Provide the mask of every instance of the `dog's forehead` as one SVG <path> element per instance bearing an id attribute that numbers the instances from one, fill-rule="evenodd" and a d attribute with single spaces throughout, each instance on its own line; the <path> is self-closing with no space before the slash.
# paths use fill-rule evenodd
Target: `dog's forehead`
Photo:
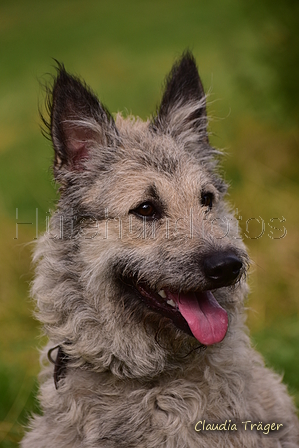
<path id="1" fill-rule="evenodd" d="M 175 139 L 168 133 L 157 133 L 152 129 L 150 121 L 145 122 L 138 118 L 131 117 L 124 119 L 118 115 L 116 122 L 119 130 L 122 143 L 122 151 L 119 152 L 120 165 L 127 167 L 128 171 L 135 170 L 142 171 L 148 169 L 153 171 L 156 175 L 163 174 L 172 176 L 186 174 L 190 176 L 199 174 L 207 171 L 205 168 L 207 159 L 205 154 L 206 146 L 201 149 L 202 144 L 199 141 L 195 152 L 185 147 L 184 143 Z"/>
<path id="2" fill-rule="evenodd" d="M 192 148 L 186 148 L 182 142 L 178 141 L 168 134 L 158 134 L 151 129 L 150 121 L 145 122 L 138 118 L 130 117 L 125 119 L 118 114 L 116 121 L 120 139 L 120 145 L 113 150 L 113 159 L 108 163 L 107 170 L 102 171 L 100 162 L 98 176 L 94 168 L 94 182 L 86 200 L 90 202 L 91 198 L 105 197 L 107 199 L 113 197 L 113 201 L 123 200 L 130 196 L 132 203 L 149 199 L 152 195 L 147 193 L 154 187 L 158 196 L 170 199 L 172 196 L 176 196 L 176 201 L 194 201 L 204 191 L 213 191 L 216 197 L 218 189 L 220 192 L 221 179 L 214 174 L 212 162 L 205 157 L 204 148 L 201 156 L 201 145 L 199 141 L 197 150 L 193 152 Z"/>
<path id="3" fill-rule="evenodd" d="M 154 151 L 155 155 L 151 154 L 151 156 L 146 152 L 146 148 L 134 147 L 128 153 L 113 164 L 108 174 L 99 177 L 95 182 L 89 191 L 88 198 L 88 202 L 92 198 L 106 198 L 109 203 L 113 203 L 120 206 L 122 201 L 127 202 L 128 198 L 132 204 L 138 205 L 142 201 L 152 200 L 181 203 L 183 204 L 197 201 L 203 191 L 208 191 L 213 192 L 216 197 L 218 195 L 216 186 L 212 174 L 202 165 L 191 159 L 187 156 L 163 153 L 157 144 L 156 148 L 151 148 L 150 151 Z"/>

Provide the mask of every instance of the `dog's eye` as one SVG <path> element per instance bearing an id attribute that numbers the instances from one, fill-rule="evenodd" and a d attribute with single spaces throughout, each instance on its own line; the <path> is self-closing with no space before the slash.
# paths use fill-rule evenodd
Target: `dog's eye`
<path id="1" fill-rule="evenodd" d="M 133 213 L 138 216 L 144 218 L 142 217 L 153 219 L 158 217 L 158 213 L 155 207 L 149 202 L 147 202 L 140 204 L 138 207 L 133 210 L 131 210 L 131 213 Z"/>
<path id="2" fill-rule="evenodd" d="M 214 197 L 213 193 L 203 193 L 201 196 L 201 205 L 207 207 L 209 207 L 210 211 L 212 209 Z"/>

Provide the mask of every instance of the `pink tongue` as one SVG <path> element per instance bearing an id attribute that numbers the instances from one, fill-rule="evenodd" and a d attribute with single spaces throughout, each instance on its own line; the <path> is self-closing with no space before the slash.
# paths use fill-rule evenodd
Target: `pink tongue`
<path id="1" fill-rule="evenodd" d="M 226 312 L 219 304 L 213 295 L 209 290 L 201 293 L 185 293 L 175 294 L 167 292 L 168 300 L 171 299 L 178 305 L 180 312 L 187 322 L 191 331 L 196 339 L 204 345 L 211 345 L 222 341 L 226 334 L 228 325 L 228 317 Z"/>

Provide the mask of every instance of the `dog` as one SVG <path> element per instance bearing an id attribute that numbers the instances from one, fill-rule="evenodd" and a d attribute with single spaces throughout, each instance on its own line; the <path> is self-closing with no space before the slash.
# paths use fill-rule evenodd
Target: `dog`
<path id="1" fill-rule="evenodd" d="M 54 146 L 54 177 L 60 188 L 60 198 L 48 231 L 40 238 L 35 251 L 36 275 L 32 289 L 37 305 L 37 314 L 50 343 L 44 348 L 40 392 L 41 415 L 34 416 L 21 444 L 22 448 L 139 448 L 278 447 L 293 448 L 299 446 L 299 426 L 293 403 L 279 377 L 265 367 L 262 358 L 251 346 L 245 323 L 243 303 L 247 295 L 246 276 L 249 260 L 245 247 L 238 234 L 237 222 L 225 200 L 227 187 L 218 170 L 220 153 L 209 144 L 206 98 L 193 54 L 187 50 L 176 62 L 166 80 L 161 103 L 154 115 L 145 122 L 133 117 L 112 116 L 87 85 L 78 78 L 67 73 L 60 63 L 47 100 L 49 119 L 44 119 Z"/>

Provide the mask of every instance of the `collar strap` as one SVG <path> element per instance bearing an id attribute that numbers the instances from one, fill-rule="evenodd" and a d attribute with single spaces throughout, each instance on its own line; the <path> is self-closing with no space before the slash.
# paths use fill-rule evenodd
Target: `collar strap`
<path id="1" fill-rule="evenodd" d="M 51 363 L 54 364 L 54 372 L 53 376 L 54 378 L 54 382 L 56 390 L 58 389 L 60 380 L 65 377 L 66 373 L 67 363 L 69 360 L 69 355 L 65 354 L 61 346 L 57 345 L 49 350 L 48 353 L 48 358 Z M 56 350 L 58 349 L 56 357 L 55 361 L 52 357 L 52 352 Z"/>

